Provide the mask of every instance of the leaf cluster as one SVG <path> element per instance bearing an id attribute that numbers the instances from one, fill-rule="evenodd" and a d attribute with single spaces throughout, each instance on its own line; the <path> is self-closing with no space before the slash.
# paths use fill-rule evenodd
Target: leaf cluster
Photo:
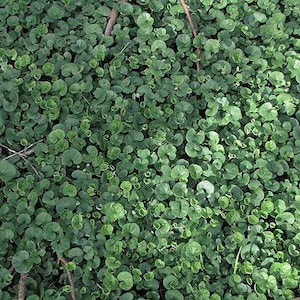
<path id="1" fill-rule="evenodd" d="M 26 286 L 27 299 L 68 299 L 70 290 L 66 272 L 56 261 L 57 256 L 67 258 L 66 269 L 72 273 L 77 299 L 203 299 L 220 300 L 291 299 L 299 294 L 300 196 L 300 141 L 299 109 L 300 71 L 299 6 L 296 0 L 269 1 L 205 0 L 189 0 L 189 7 L 199 33 L 194 39 L 180 1 L 138 0 L 131 3 L 119 3 L 115 1 L 35 0 L 2 1 L 0 5 L 0 143 L 18 152 L 37 141 L 26 160 L 16 155 L 8 158 L 7 148 L 0 147 L 0 299 L 16 299 L 18 280 L 16 275 L 29 273 Z M 110 36 L 104 34 L 111 8 L 119 11 L 119 16 Z M 196 70 L 197 48 L 201 48 L 200 70 Z M 41 178 L 36 176 L 29 164 L 36 166 Z"/>

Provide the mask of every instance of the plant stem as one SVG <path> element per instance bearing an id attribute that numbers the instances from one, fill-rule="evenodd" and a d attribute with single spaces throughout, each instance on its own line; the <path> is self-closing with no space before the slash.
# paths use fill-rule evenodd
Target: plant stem
<path id="1" fill-rule="evenodd" d="M 233 274 L 236 274 L 238 266 L 239 257 L 242 249 L 242 246 L 240 246 L 240 247 L 237 254 L 235 261 L 234 267 Z"/>
<path id="2" fill-rule="evenodd" d="M 112 9 L 110 14 L 108 22 L 105 30 L 104 35 L 109 36 L 111 35 L 111 31 L 112 31 L 114 25 L 115 25 L 118 14 L 118 11 L 114 9 Z M 127 0 L 121 0 L 120 3 L 122 3 L 129 2 Z"/>
<path id="3" fill-rule="evenodd" d="M 186 14 L 186 15 L 191 27 L 194 38 L 195 37 L 198 35 L 198 32 L 191 16 L 188 5 L 186 4 L 185 0 L 180 0 L 181 3 L 183 7 Z M 199 62 L 201 54 L 201 50 L 198 46 L 197 51 L 197 58 L 196 65 L 198 72 L 200 69 L 200 64 Z"/>
<path id="4" fill-rule="evenodd" d="M 21 274 L 20 277 L 18 285 L 18 300 L 24 300 L 25 298 L 25 288 L 26 278 L 28 277 L 28 273 L 24 273 L 26 274 Z"/>
<path id="5" fill-rule="evenodd" d="M 66 268 L 65 268 L 67 275 L 70 286 L 71 299 L 74 300 L 76 300 L 75 293 L 75 288 L 74 283 L 73 281 L 71 272 Z M 65 266 L 68 262 L 67 261 L 64 257 L 58 257 L 58 262 L 63 262 L 61 263 Z"/>

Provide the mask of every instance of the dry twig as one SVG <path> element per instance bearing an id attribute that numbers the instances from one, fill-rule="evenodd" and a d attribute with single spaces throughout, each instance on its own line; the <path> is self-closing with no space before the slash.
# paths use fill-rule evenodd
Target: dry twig
<path id="1" fill-rule="evenodd" d="M 21 274 L 20 277 L 18 285 L 18 300 L 24 300 L 25 298 L 25 288 L 26 278 L 28 277 L 28 273 L 24 273 L 26 274 Z"/>
<path id="2" fill-rule="evenodd" d="M 75 288 L 74 283 L 73 281 L 71 272 L 66 268 L 65 268 L 67 275 L 70 286 L 71 299 L 74 300 L 76 300 L 75 295 Z M 65 266 L 68 263 L 67 260 L 63 257 L 58 256 L 58 262 L 63 262 L 61 263 Z"/>
<path id="3" fill-rule="evenodd" d="M 108 36 L 111 35 L 111 31 L 112 31 L 114 25 L 115 25 L 118 14 L 118 11 L 114 9 L 113 8 L 110 14 L 108 22 L 105 30 L 104 35 Z M 128 0 L 121 0 L 120 3 L 124 3 L 129 1 Z"/>
<path id="4" fill-rule="evenodd" d="M 188 5 L 186 4 L 185 0 L 180 0 L 181 3 L 183 7 L 186 14 L 186 15 L 191 27 L 194 38 L 195 37 L 198 35 L 198 32 L 191 16 Z M 201 54 L 201 49 L 199 48 L 197 48 L 197 58 L 196 65 L 198 72 L 200 69 L 200 64 L 199 62 Z"/>
<path id="5" fill-rule="evenodd" d="M 42 142 L 42 140 L 40 140 L 36 142 L 19 151 L 14 151 L 16 150 L 11 149 L 5 145 L 0 143 L 0 145 L 1 147 L 6 149 L 10 152 L 12 153 L 12 154 L 2 159 L 3 160 L 7 160 L 15 156 L 18 156 L 28 163 L 40 179 L 40 175 L 36 169 L 27 159 L 27 157 L 33 153 L 34 151 L 32 147 L 38 143 Z"/>

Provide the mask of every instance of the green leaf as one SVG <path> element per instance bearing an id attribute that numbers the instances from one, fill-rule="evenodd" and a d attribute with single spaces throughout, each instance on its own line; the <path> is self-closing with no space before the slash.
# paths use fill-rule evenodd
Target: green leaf
<path id="1" fill-rule="evenodd" d="M 57 79 L 59 80 L 54 81 L 52 85 L 52 89 L 51 90 L 55 92 L 58 92 L 60 96 L 62 96 L 66 95 L 67 91 L 68 91 L 68 87 L 65 81 L 61 79 Z"/>
<path id="2" fill-rule="evenodd" d="M 176 165 L 175 167 L 171 169 L 171 177 L 176 180 L 178 180 L 183 182 L 187 182 L 188 181 L 189 173 L 188 169 L 185 167 L 181 165 Z"/>
<path id="3" fill-rule="evenodd" d="M 177 197 L 183 197 L 188 194 L 188 189 L 186 183 L 180 182 L 179 182 L 174 185 L 172 190 L 173 190 L 174 195 Z"/>
<path id="4" fill-rule="evenodd" d="M 178 49 L 183 49 L 190 48 L 191 44 L 191 39 L 189 35 L 185 34 L 181 34 L 177 36 L 176 41 L 176 42 Z"/>
<path id="5" fill-rule="evenodd" d="M 229 198 L 225 196 L 221 196 L 218 200 L 218 202 L 221 208 L 227 208 L 229 204 L 230 200 Z"/>
<path id="6" fill-rule="evenodd" d="M 204 132 L 202 131 L 200 131 L 196 132 L 194 128 L 190 128 L 187 132 L 186 137 L 187 142 L 193 144 L 199 145 L 202 144 L 205 138 Z"/>
<path id="7" fill-rule="evenodd" d="M 53 4 L 49 9 L 48 11 L 48 15 L 53 18 L 56 19 L 61 19 L 64 15 L 64 9 L 58 5 L 57 4 Z"/>
<path id="8" fill-rule="evenodd" d="M 178 286 L 179 282 L 179 280 L 173 275 L 169 275 L 167 276 L 163 279 L 163 283 L 164 287 L 168 290 L 172 290 Z"/>
<path id="9" fill-rule="evenodd" d="M 164 200 L 169 198 L 173 193 L 171 189 L 169 184 L 167 183 L 161 183 L 157 185 L 155 189 L 155 193 L 158 200 Z"/>
<path id="10" fill-rule="evenodd" d="M 98 45 L 94 47 L 92 51 L 94 58 L 99 61 L 103 61 L 105 58 L 107 54 L 107 47 L 106 49 L 105 45 Z"/>
<path id="11" fill-rule="evenodd" d="M 224 175 L 223 175 L 225 179 L 227 179 L 231 180 L 235 178 L 240 173 L 239 169 L 237 165 L 233 163 L 229 163 L 224 166 L 225 171 Z"/>
<path id="12" fill-rule="evenodd" d="M 195 145 L 196 144 L 187 143 L 185 147 L 185 151 L 188 156 L 192 158 L 195 158 L 199 156 L 201 152 L 201 146 Z"/>
<path id="13" fill-rule="evenodd" d="M 284 75 L 282 72 L 277 71 L 273 71 L 268 73 L 268 79 L 273 85 L 277 87 L 281 86 L 285 84 Z"/>
<path id="14" fill-rule="evenodd" d="M 119 283 L 117 278 L 112 274 L 107 273 L 105 277 L 104 276 L 103 283 L 104 287 L 110 290 L 114 290 L 118 285 Z"/>
<path id="15" fill-rule="evenodd" d="M 123 227 L 122 231 L 124 235 L 124 236 L 128 236 L 128 234 L 129 234 L 135 237 L 138 237 L 140 233 L 140 228 L 138 224 L 134 223 L 126 223 Z"/>
<path id="16" fill-rule="evenodd" d="M 64 182 L 61 187 L 62 194 L 65 196 L 74 197 L 77 195 L 78 190 L 76 186 L 68 183 L 69 182 Z"/>
<path id="17" fill-rule="evenodd" d="M 29 253 L 25 250 L 20 250 L 22 251 L 18 251 L 13 257 L 12 260 L 12 264 L 15 270 L 19 273 L 24 274 L 30 272 L 33 266 L 33 263 Z"/>
<path id="18" fill-rule="evenodd" d="M 153 224 L 153 226 L 156 230 L 155 232 L 157 236 L 162 236 L 168 233 L 170 229 L 170 226 L 167 220 L 160 218 L 162 219 L 155 220 Z"/>
<path id="19" fill-rule="evenodd" d="M 124 218 L 126 212 L 122 204 L 120 203 L 111 202 L 104 205 L 104 212 L 108 219 L 113 222 L 120 219 Z"/>
<path id="20" fill-rule="evenodd" d="M 201 3 L 206 7 L 207 7 L 211 5 L 212 5 L 213 1 L 214 0 L 200 0 L 200 4 Z"/>
<path id="21" fill-rule="evenodd" d="M 74 164 L 78 165 L 79 164 L 82 162 L 82 156 L 80 152 L 76 149 L 75 148 L 72 148 L 65 150 L 62 155 L 62 164 L 66 166 L 71 166 Z"/>
<path id="22" fill-rule="evenodd" d="M 202 167 L 196 164 L 193 164 L 189 165 L 188 169 L 191 176 L 194 180 L 196 180 L 200 179 L 202 174 L 203 174 L 203 170 Z"/>
<path id="23" fill-rule="evenodd" d="M 273 105 L 269 102 L 265 102 L 267 103 L 262 104 L 258 111 L 261 116 L 262 116 L 263 120 L 268 121 L 272 121 L 276 119 L 278 115 L 278 112 L 274 109 Z"/>
<path id="24" fill-rule="evenodd" d="M 228 109 L 228 111 L 233 121 L 237 121 L 241 119 L 242 117 L 241 111 L 239 107 L 235 106 L 229 106 Z"/>
<path id="25" fill-rule="evenodd" d="M 282 224 L 286 223 L 291 224 L 293 224 L 295 222 L 295 218 L 293 214 L 290 212 L 284 212 L 276 216 L 276 223 L 281 225 Z"/>
<path id="26" fill-rule="evenodd" d="M 121 271 L 117 276 L 118 281 L 119 279 L 119 285 L 122 290 L 126 290 L 126 291 L 130 290 L 133 286 L 133 277 L 130 272 L 125 271 Z"/>
<path id="27" fill-rule="evenodd" d="M 136 22 L 139 27 L 145 29 L 152 27 L 154 20 L 149 13 L 145 12 L 144 12 L 140 14 L 137 19 Z"/>
<path id="28" fill-rule="evenodd" d="M 55 66 L 53 63 L 47 62 L 42 66 L 42 69 L 46 76 L 47 74 L 48 76 L 52 74 L 54 72 Z"/>
<path id="29" fill-rule="evenodd" d="M 219 51 L 220 47 L 220 42 L 218 40 L 214 39 L 209 39 L 205 42 L 204 49 L 204 50 L 208 52 L 217 53 Z M 212 0 L 208 0 L 209 3 Z"/>
<path id="30" fill-rule="evenodd" d="M 115 115 L 113 120 L 110 123 L 108 127 L 112 134 L 116 134 L 120 133 L 123 129 L 123 123 L 121 119 L 121 116 L 119 115 Z"/>
<path id="31" fill-rule="evenodd" d="M 156 52 L 158 50 L 162 51 L 166 49 L 167 49 L 166 43 L 164 41 L 160 40 L 157 40 L 153 42 L 151 46 L 151 50 L 152 52 Z"/>
<path id="32" fill-rule="evenodd" d="M 266 200 L 262 202 L 261 207 L 262 211 L 263 211 L 268 214 L 272 212 L 274 209 L 274 205 L 272 201 L 271 200 L 267 200 L 266 198 Z"/>
<path id="33" fill-rule="evenodd" d="M 196 241 L 192 240 L 189 240 L 189 242 L 183 246 L 183 250 L 182 253 L 183 257 L 189 261 L 193 261 L 199 259 L 200 255 L 201 255 L 202 249 L 201 245 Z"/>
<path id="34" fill-rule="evenodd" d="M 77 230 L 79 230 L 83 228 L 83 218 L 81 214 L 75 214 L 72 218 L 71 223 L 73 228 Z"/>
<path id="35" fill-rule="evenodd" d="M 176 158 L 176 147 L 170 144 L 166 144 L 159 147 L 157 152 L 158 156 L 162 161 L 163 162 L 168 161 L 168 159 L 173 160 Z"/>
<path id="36" fill-rule="evenodd" d="M 61 129 L 56 129 L 52 131 L 51 131 L 48 137 L 48 140 L 49 142 L 54 144 L 61 140 L 63 140 L 65 137 L 65 132 Z"/>
<path id="37" fill-rule="evenodd" d="M 7 182 L 14 178 L 17 174 L 17 170 L 16 170 L 15 166 L 6 160 L 0 160 L 0 179 L 5 182 Z"/>
<path id="38" fill-rule="evenodd" d="M 238 211 L 234 209 L 232 210 L 226 214 L 226 221 L 231 225 L 232 225 L 240 220 L 240 215 L 239 211 Z"/>
<path id="39" fill-rule="evenodd" d="M 212 197 L 214 194 L 215 189 L 213 184 L 207 180 L 202 180 L 204 181 L 199 182 L 196 187 L 197 191 L 199 191 L 203 189 L 206 191 L 207 195 L 207 197 Z"/>
<path id="40" fill-rule="evenodd" d="M 125 191 L 131 191 L 132 187 L 132 185 L 130 181 L 123 181 L 120 185 L 121 189 Z"/>
<path id="41" fill-rule="evenodd" d="M 134 10 L 133 6 L 129 3 L 121 3 L 119 7 L 119 9 L 120 13 L 125 15 L 129 16 L 133 14 Z"/>
<path id="42" fill-rule="evenodd" d="M 36 216 L 35 221 L 37 225 L 40 225 L 45 224 L 52 221 L 52 217 L 49 213 L 45 212 L 41 212 Z"/>

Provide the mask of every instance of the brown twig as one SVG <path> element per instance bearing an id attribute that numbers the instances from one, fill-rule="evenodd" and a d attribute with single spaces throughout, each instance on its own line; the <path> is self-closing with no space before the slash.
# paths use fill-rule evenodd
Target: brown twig
<path id="1" fill-rule="evenodd" d="M 0 145 L 1 147 L 6 149 L 10 152 L 12 153 L 12 154 L 2 159 L 3 160 L 7 160 L 15 156 L 19 156 L 21 158 L 25 161 L 28 162 L 31 167 L 37 175 L 40 179 L 41 178 L 40 175 L 36 169 L 27 159 L 27 157 L 33 153 L 34 153 L 34 151 L 32 147 L 38 143 L 42 142 L 44 140 L 40 140 L 36 142 L 19 151 L 14 151 L 16 150 L 11 149 L 5 145 L 0 143 Z"/>
<path id="2" fill-rule="evenodd" d="M 185 0 L 180 0 L 181 3 L 186 14 L 186 15 L 191 27 L 194 38 L 195 37 L 198 35 L 198 32 L 191 16 L 188 5 L 186 4 Z M 201 54 L 201 50 L 198 46 L 197 51 L 197 58 L 196 65 L 198 72 L 200 69 L 200 64 L 199 62 Z"/>
<path id="3" fill-rule="evenodd" d="M 73 281 L 71 272 L 66 268 L 65 268 L 67 275 L 70 286 L 71 299 L 74 300 L 76 300 L 75 293 L 75 288 L 74 283 Z M 64 266 L 69 262 L 63 257 L 58 256 L 58 262 L 62 262 L 62 263 Z"/>
<path id="4" fill-rule="evenodd" d="M 25 298 L 25 288 L 26 278 L 28 277 L 28 273 L 24 273 L 26 274 L 21 274 L 20 277 L 18 285 L 18 300 L 24 300 Z"/>
<path id="5" fill-rule="evenodd" d="M 112 9 L 110 14 L 108 22 L 105 30 L 104 35 L 108 36 L 111 35 L 111 31 L 112 31 L 114 25 L 115 25 L 117 17 L 119 12 L 117 10 L 113 9 Z M 128 0 L 121 0 L 120 3 L 124 3 L 129 1 Z"/>

